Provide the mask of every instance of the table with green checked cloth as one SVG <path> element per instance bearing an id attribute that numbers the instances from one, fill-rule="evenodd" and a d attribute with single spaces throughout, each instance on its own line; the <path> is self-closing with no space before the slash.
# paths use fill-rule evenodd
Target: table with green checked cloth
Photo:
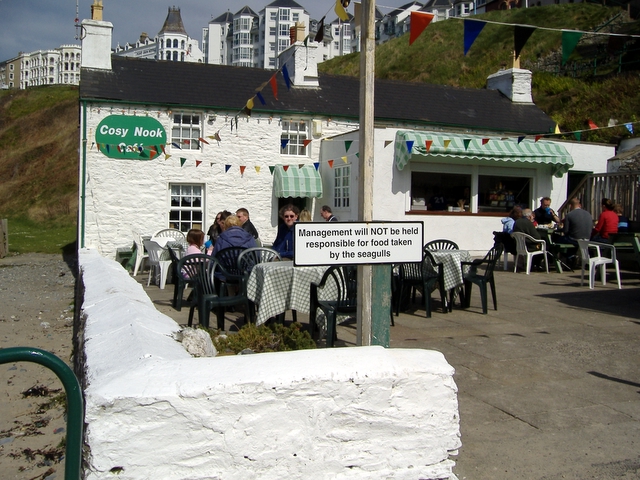
<path id="1" fill-rule="evenodd" d="M 429 250 L 436 262 L 444 264 L 443 265 L 444 287 L 446 291 L 450 291 L 452 289 L 464 284 L 461 262 L 467 262 L 471 260 L 471 257 L 469 252 L 465 250 Z"/>
<path id="2" fill-rule="evenodd" d="M 263 324 L 270 318 L 289 310 L 294 310 L 304 313 L 310 313 L 310 283 L 319 283 L 327 267 L 323 266 L 311 267 L 295 267 L 292 261 L 278 261 L 257 264 L 251 272 L 247 286 L 247 297 L 256 304 L 257 311 L 256 320 L 257 325 Z"/>

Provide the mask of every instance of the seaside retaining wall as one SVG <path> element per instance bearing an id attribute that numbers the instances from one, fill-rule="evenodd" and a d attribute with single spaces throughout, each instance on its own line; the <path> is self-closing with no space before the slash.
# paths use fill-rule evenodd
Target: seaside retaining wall
<path id="1" fill-rule="evenodd" d="M 84 288 L 84 298 L 80 313 L 84 326 L 82 334 L 86 412 L 86 478 L 153 478 L 227 479 L 336 478 L 455 479 L 451 457 L 460 446 L 458 407 L 454 371 L 440 352 L 415 349 L 385 349 L 379 346 L 325 349 L 193 359 L 172 336 L 181 329 L 173 320 L 157 311 L 141 286 L 117 262 L 101 257 L 97 251 L 84 249 L 79 252 L 80 279 Z"/>

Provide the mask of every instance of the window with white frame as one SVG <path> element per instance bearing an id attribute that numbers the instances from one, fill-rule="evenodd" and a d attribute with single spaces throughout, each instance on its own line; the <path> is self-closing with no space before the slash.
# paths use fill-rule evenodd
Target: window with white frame
<path id="1" fill-rule="evenodd" d="M 277 51 L 281 52 L 285 50 L 289 47 L 290 41 L 288 38 L 286 39 L 279 39 L 278 42 L 278 46 L 279 50 Z"/>
<path id="2" fill-rule="evenodd" d="M 290 33 L 290 28 L 288 24 L 280 24 L 279 27 L 279 36 L 284 37 L 289 37 Z"/>
<path id="3" fill-rule="evenodd" d="M 204 203 L 203 198 L 203 185 L 197 184 L 171 184 L 170 189 L 171 193 L 170 198 L 169 223 L 169 227 L 177 229 L 183 232 L 187 232 L 191 229 L 203 230 L 203 222 L 204 214 L 203 207 Z"/>
<path id="4" fill-rule="evenodd" d="M 172 143 L 178 144 L 182 149 L 195 150 L 200 150 L 200 145 L 198 139 L 201 138 L 200 115 L 184 114 L 173 114 L 172 139 Z"/>
<path id="5" fill-rule="evenodd" d="M 282 8 L 280 9 L 279 10 L 279 20 L 282 21 L 289 21 L 290 19 L 290 12 L 291 12 L 289 8 Z"/>
<path id="6" fill-rule="evenodd" d="M 277 30 L 275 26 L 274 27 L 270 27 L 269 31 L 269 35 L 272 36 L 276 36 L 276 34 Z"/>
<path id="7" fill-rule="evenodd" d="M 351 165 L 344 165 L 346 166 L 334 167 L 334 208 L 345 208 L 350 206 L 350 185 L 351 187 L 350 179 Z"/>
<path id="8" fill-rule="evenodd" d="M 270 14 L 270 20 L 274 20 L 273 21 L 277 20 L 278 12 L 276 11 L 271 11 Z"/>
<path id="9" fill-rule="evenodd" d="M 292 21 L 294 22 L 298 22 L 299 20 L 299 13 L 292 13 Z"/>
<path id="10" fill-rule="evenodd" d="M 282 130 L 281 139 L 284 144 L 286 140 L 286 145 L 281 149 L 281 153 L 285 155 L 307 156 L 307 148 L 304 144 L 304 141 L 307 140 L 308 130 L 307 122 L 303 121 L 296 121 L 282 120 Z"/>

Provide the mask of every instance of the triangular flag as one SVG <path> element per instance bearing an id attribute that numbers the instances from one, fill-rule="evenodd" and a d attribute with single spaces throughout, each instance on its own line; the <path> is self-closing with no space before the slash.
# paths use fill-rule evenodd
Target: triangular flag
<path id="1" fill-rule="evenodd" d="M 266 102 L 264 98 L 260 92 L 256 92 L 256 96 L 257 96 L 262 105 L 266 105 Z"/>
<path id="2" fill-rule="evenodd" d="M 384 148 L 385 148 L 389 145 L 393 143 L 394 142 L 390 140 L 386 140 L 384 143 Z"/>
<path id="3" fill-rule="evenodd" d="M 425 145 L 427 153 L 429 152 L 431 147 L 433 143 L 433 140 L 426 140 L 425 143 Z"/>
<path id="4" fill-rule="evenodd" d="M 164 155 L 165 153 L 166 155 L 165 149 L 165 145 L 163 144 L 161 144 L 160 147 Z"/>
<path id="5" fill-rule="evenodd" d="M 179 149 L 181 149 L 181 148 L 177 143 L 173 142 L 172 143 L 171 145 Z"/>
<path id="6" fill-rule="evenodd" d="M 430 23 L 433 19 L 434 15 L 429 13 L 412 11 L 410 19 L 410 32 L 409 45 L 411 45 L 419 36 Z"/>
<path id="7" fill-rule="evenodd" d="M 588 120 L 588 124 L 591 130 L 592 129 L 598 129 L 598 127 L 593 120 L 589 119 Z"/>
<path id="8" fill-rule="evenodd" d="M 490 140 L 489 138 L 483 138 L 482 141 L 482 145 L 486 145 Z"/>
<path id="9" fill-rule="evenodd" d="M 485 22 L 479 21 L 468 20 L 464 20 L 464 54 L 465 56 L 476 39 L 486 24 Z"/>
<path id="10" fill-rule="evenodd" d="M 542 137 L 543 139 L 543 135 L 536 135 L 535 138 L 535 142 L 538 142 Z"/>
<path id="11" fill-rule="evenodd" d="M 251 117 L 252 111 L 252 109 L 251 109 L 246 106 L 243 109 L 243 113 L 244 113 L 249 117 Z M 237 121 L 236 123 L 236 130 L 237 128 Z"/>
<path id="12" fill-rule="evenodd" d="M 118 145 L 117 148 L 118 152 L 121 153 L 122 153 L 121 147 Z"/>
<path id="13" fill-rule="evenodd" d="M 184 166 L 185 163 L 187 159 L 182 157 L 180 158 L 181 166 L 181 167 Z"/>
<path id="14" fill-rule="evenodd" d="M 281 149 L 285 149 L 289 141 L 289 139 L 281 139 Z"/>
<path id="15" fill-rule="evenodd" d="M 558 124 L 556 124 L 554 133 L 556 134 L 560 134 L 561 132 Z"/>
<path id="16" fill-rule="evenodd" d="M 518 144 L 522 142 L 525 138 L 525 136 L 519 136 L 518 139 Z"/>
<path id="17" fill-rule="evenodd" d="M 227 173 L 231 167 L 231 165 L 227 164 L 225 166 L 225 173 Z"/>
<path id="18" fill-rule="evenodd" d="M 581 141 L 581 132 L 579 131 L 575 132 L 574 131 L 574 135 L 577 141 Z"/>
<path id="19" fill-rule="evenodd" d="M 254 96 L 247 101 L 246 106 L 247 109 L 252 110 L 254 107 L 254 99 L 253 101 Z"/>
<path id="20" fill-rule="evenodd" d="M 413 140 L 410 140 L 406 141 L 406 146 L 409 153 L 411 153 L 413 148 L 414 142 Z"/>
<path id="21" fill-rule="evenodd" d="M 141 154 L 143 152 L 143 148 L 142 146 L 138 146 L 138 150 Z"/>
<path id="22" fill-rule="evenodd" d="M 282 72 L 285 82 L 287 89 L 290 89 L 291 83 L 291 82 L 286 64 L 282 66 Z"/>
<path id="23" fill-rule="evenodd" d="M 333 168 L 334 160 L 328 160 L 328 165 L 329 163 L 330 168 Z"/>
<path id="24" fill-rule="evenodd" d="M 346 164 L 347 162 L 348 157 L 346 156 L 342 156 L 344 157 L 341 157 L 344 163 Z"/>
<path id="25" fill-rule="evenodd" d="M 218 132 L 216 132 L 214 136 L 215 140 L 220 141 L 221 141 L 221 137 L 220 137 Z"/>
<path id="26" fill-rule="evenodd" d="M 210 167 L 213 167 L 214 166 L 214 162 L 210 162 Z"/>
<path id="27" fill-rule="evenodd" d="M 288 171 L 289 167 L 289 165 L 285 165 L 284 164 L 283 169 L 285 172 Z"/>
<path id="28" fill-rule="evenodd" d="M 444 147 L 446 150 L 449 146 L 451 142 L 451 140 L 447 139 L 445 140 L 444 141 Z"/>
<path id="29" fill-rule="evenodd" d="M 305 164 L 301 163 L 302 164 L 298 164 L 298 168 L 301 169 L 303 168 Z"/>
<path id="30" fill-rule="evenodd" d="M 349 20 L 349 16 L 345 10 L 345 7 L 348 6 L 350 2 L 345 0 L 336 0 L 336 4 L 334 10 L 336 14 L 341 20 L 345 22 Z M 343 6 L 343 1 L 346 5 Z"/>
<path id="31" fill-rule="evenodd" d="M 196 167 L 197 167 L 203 162 L 200 160 L 196 160 L 195 163 L 196 163 Z"/>
<path id="32" fill-rule="evenodd" d="M 345 142 L 345 151 L 348 152 L 351 145 L 352 145 L 353 141 L 348 140 L 346 141 Z"/>
<path id="33" fill-rule="evenodd" d="M 310 144 L 312 140 L 308 139 L 304 139 L 306 140 L 303 140 L 303 146 L 305 147 L 309 145 L 309 142 Z"/>
<path id="34" fill-rule="evenodd" d="M 314 164 L 313 164 L 316 170 L 316 172 L 319 168 L 320 163 L 318 162 L 314 162 Z"/>
<path id="35" fill-rule="evenodd" d="M 535 28 L 527 26 L 516 25 L 514 29 L 514 42 L 515 58 L 518 58 L 522 49 L 532 34 L 535 30 Z"/>
<path id="36" fill-rule="evenodd" d="M 630 133 L 633 134 L 634 134 L 633 124 L 631 123 L 626 123 L 625 126 Z"/>
<path id="37" fill-rule="evenodd" d="M 260 166 L 256 166 L 254 167 L 256 171 L 256 173 L 258 173 L 259 175 L 261 167 Z"/>
<path id="38" fill-rule="evenodd" d="M 171 158 L 171 155 L 167 154 L 165 154 L 165 160 L 169 160 L 167 159 Z"/>
<path id="39" fill-rule="evenodd" d="M 198 141 L 206 144 L 209 145 L 209 142 L 204 139 L 205 138 L 200 137 L 199 136 Z"/>
<path id="40" fill-rule="evenodd" d="M 243 175 L 246 168 L 246 166 L 240 166 L 240 171 L 241 175 Z"/>
<path id="41" fill-rule="evenodd" d="M 565 65 L 580 39 L 583 34 L 582 32 L 570 31 L 562 31 L 562 65 Z"/>
<path id="42" fill-rule="evenodd" d="M 90 149 L 91 150 L 92 150 L 95 144 L 95 142 L 92 142 Z"/>
<path id="43" fill-rule="evenodd" d="M 320 43 L 323 41 L 324 35 L 324 23 L 325 17 L 323 16 L 318 24 L 316 36 L 315 35 L 314 41 Z"/>
<path id="44" fill-rule="evenodd" d="M 278 100 L 278 95 L 277 80 L 275 74 L 274 74 L 269 81 L 270 84 L 272 89 L 273 95 L 276 100 Z"/>
<path id="45" fill-rule="evenodd" d="M 110 151 L 110 146 L 109 144 L 105 144 L 106 151 L 109 153 Z"/>
<path id="46" fill-rule="evenodd" d="M 149 158 L 151 159 L 156 158 L 154 157 L 158 155 L 158 152 L 153 150 L 150 150 L 149 153 Z"/>
<path id="47" fill-rule="evenodd" d="M 359 152 L 356 152 L 355 156 L 358 158 L 359 158 Z"/>
<path id="48" fill-rule="evenodd" d="M 469 139 L 463 139 L 463 142 L 465 150 L 467 150 L 470 144 L 471 140 Z"/>
<path id="49" fill-rule="evenodd" d="M 269 166 L 270 173 L 273 175 L 275 168 L 275 166 Z"/>
<path id="50" fill-rule="evenodd" d="M 140 153 L 140 157 L 143 158 L 149 158 L 149 155 L 145 152 L 147 151 L 143 150 Z"/>

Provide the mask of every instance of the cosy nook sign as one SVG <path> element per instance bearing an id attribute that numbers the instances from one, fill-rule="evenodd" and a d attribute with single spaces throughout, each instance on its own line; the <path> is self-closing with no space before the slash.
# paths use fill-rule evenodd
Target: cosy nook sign
<path id="1" fill-rule="evenodd" d="M 166 132 L 160 122 L 153 118 L 147 117 L 116 115 L 110 115 L 103 119 L 96 128 L 95 137 L 96 144 L 102 153 L 111 158 L 143 160 L 149 160 L 161 153 L 166 143 Z"/>

